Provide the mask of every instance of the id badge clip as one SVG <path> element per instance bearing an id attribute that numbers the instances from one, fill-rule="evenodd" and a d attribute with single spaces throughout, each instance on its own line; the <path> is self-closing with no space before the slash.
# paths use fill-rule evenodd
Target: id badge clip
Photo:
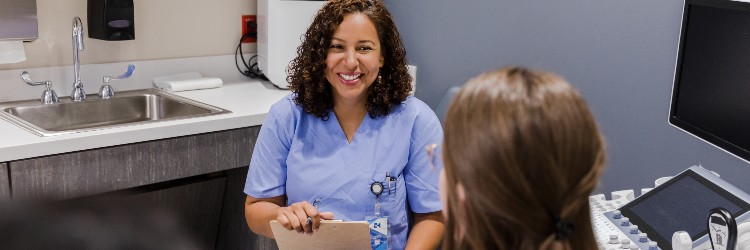
<path id="1" fill-rule="evenodd" d="M 388 249 L 388 227 L 387 216 L 383 216 L 380 212 L 379 195 L 384 191 L 384 187 L 382 183 L 377 181 L 372 183 L 370 187 L 370 191 L 375 195 L 375 203 L 374 214 L 366 217 L 370 228 L 371 246 L 373 250 L 384 250 Z"/>

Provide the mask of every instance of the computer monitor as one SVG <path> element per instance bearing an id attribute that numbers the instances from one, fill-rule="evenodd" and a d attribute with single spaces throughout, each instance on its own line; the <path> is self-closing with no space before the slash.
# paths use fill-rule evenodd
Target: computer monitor
<path id="1" fill-rule="evenodd" d="M 686 0 L 684 8 L 669 117 L 670 124 L 750 163 L 750 3 L 725 0 Z"/>

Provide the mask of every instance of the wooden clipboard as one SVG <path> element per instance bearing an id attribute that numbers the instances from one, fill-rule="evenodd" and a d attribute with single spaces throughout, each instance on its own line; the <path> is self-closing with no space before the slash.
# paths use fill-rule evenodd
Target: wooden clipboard
<path id="1" fill-rule="evenodd" d="M 281 225 L 277 220 L 271 220 L 270 225 L 276 242 L 280 250 L 310 249 L 314 250 L 333 249 L 360 249 L 367 250 L 371 249 L 370 239 L 369 224 L 365 221 L 335 221 L 322 220 L 319 230 L 311 235 L 301 234 L 293 230 L 288 230 Z"/>

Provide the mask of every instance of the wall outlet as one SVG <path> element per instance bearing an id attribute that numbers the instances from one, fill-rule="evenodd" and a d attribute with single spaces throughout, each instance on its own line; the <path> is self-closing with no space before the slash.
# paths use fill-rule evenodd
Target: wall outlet
<path id="1" fill-rule="evenodd" d="M 250 35 L 249 35 L 242 40 L 242 43 L 255 43 L 257 38 L 257 27 L 256 16 L 254 15 L 242 15 L 242 24 L 241 22 L 242 31 L 241 36 L 250 33 Z"/>

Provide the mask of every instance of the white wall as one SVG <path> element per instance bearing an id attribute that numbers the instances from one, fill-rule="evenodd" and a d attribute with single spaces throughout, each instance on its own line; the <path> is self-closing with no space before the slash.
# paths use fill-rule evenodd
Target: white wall
<path id="1" fill-rule="evenodd" d="M 90 64 L 208 56 L 233 54 L 241 33 L 241 15 L 256 15 L 256 0 L 134 0 L 135 10 L 135 27 L 136 39 L 129 41 L 107 41 L 85 38 L 85 50 L 80 53 L 81 64 Z M 76 15 L 82 19 L 86 33 L 88 28 L 86 0 L 36 0 L 39 26 L 39 39 L 25 44 L 26 61 L 12 64 L 0 64 L 0 70 L 63 66 L 72 65 L 72 20 Z M 243 47 L 245 53 L 257 51 L 254 43 Z"/>

